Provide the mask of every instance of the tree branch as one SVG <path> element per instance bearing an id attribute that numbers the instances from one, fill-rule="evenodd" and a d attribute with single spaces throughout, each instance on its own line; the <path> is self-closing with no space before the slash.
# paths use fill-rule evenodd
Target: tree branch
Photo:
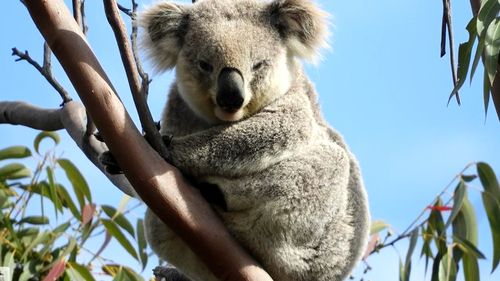
<path id="1" fill-rule="evenodd" d="M 97 140 L 93 135 L 90 137 L 86 136 L 86 121 L 87 117 L 83 106 L 77 102 L 71 101 L 65 104 L 59 109 L 44 109 L 24 102 L 17 101 L 13 102 L 0 102 L 0 124 L 20 125 L 39 130 L 50 131 L 65 129 L 78 146 L 90 161 L 109 178 L 112 183 L 129 196 L 136 197 L 138 196 L 124 175 L 114 175 L 106 173 L 105 168 L 99 160 L 99 155 L 108 150 L 107 146 L 103 143 Z"/>
<path id="2" fill-rule="evenodd" d="M 107 144 L 128 179 L 146 204 L 174 231 L 183 239 L 217 277 L 223 281 L 267 281 L 271 279 L 231 236 L 209 205 L 196 190 L 187 185 L 180 172 L 163 160 L 145 141 L 116 95 L 108 79 L 76 23 L 62 0 L 32 0 L 25 3 L 35 23 L 65 70 Z"/>
<path id="3" fill-rule="evenodd" d="M 0 102 L 0 124 L 8 124 L 25 126 L 39 130 L 52 131 L 62 129 L 64 127 L 60 119 L 60 109 L 44 109 L 31 105 L 27 103 L 18 101 L 19 102 Z"/>
<path id="4" fill-rule="evenodd" d="M 22 52 L 16 48 L 12 48 L 12 55 L 19 57 L 15 60 L 18 61 L 24 60 L 26 61 L 39 71 L 39 72 L 49 83 L 59 94 L 63 100 L 63 104 L 68 102 L 72 100 L 66 90 L 59 83 L 53 76 L 50 69 L 50 57 L 47 61 L 47 50 L 48 49 L 44 48 L 44 63 L 43 68 L 40 64 L 30 57 L 28 51 Z M 49 51 L 50 53 L 50 48 Z"/>
<path id="5" fill-rule="evenodd" d="M 141 87 L 138 74 L 137 66 L 128 38 L 125 26 L 119 14 L 119 10 L 115 0 L 104 0 L 104 4 L 107 18 L 109 23 L 113 30 L 127 76 L 129 84 L 138 113 L 142 127 L 145 133 L 145 137 L 154 149 L 165 159 L 168 157 L 168 152 L 165 146 L 158 130 L 155 125 L 146 101 L 146 96 L 141 93 Z"/>

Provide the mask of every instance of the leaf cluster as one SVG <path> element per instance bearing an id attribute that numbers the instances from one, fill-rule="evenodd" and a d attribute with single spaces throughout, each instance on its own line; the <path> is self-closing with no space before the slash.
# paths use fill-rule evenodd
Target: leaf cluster
<path id="1" fill-rule="evenodd" d="M 9 268 L 13 279 L 22 281 L 47 280 L 95 280 L 93 276 L 98 273 L 112 276 L 113 280 L 143 280 L 136 272 L 125 266 L 102 257 L 103 252 L 113 238 L 117 240 L 119 245 L 145 268 L 148 261 L 147 246 L 145 238 L 142 219 L 138 219 L 134 227 L 125 215 L 134 207 L 126 209 L 127 197 L 119 210 L 107 205 L 98 206 L 92 200 L 92 194 L 86 181 L 78 169 L 70 160 L 56 157 L 55 149 L 50 149 L 44 154 L 40 154 L 40 143 L 46 139 L 52 139 L 56 146 L 59 142 L 59 136 L 52 132 L 42 132 L 34 140 L 34 153 L 26 146 L 13 146 L 0 150 L 0 266 Z M 89 250 L 86 241 L 104 236 L 104 244 L 96 251 Z M 23 163 L 35 158 L 38 162 L 33 172 Z M 64 175 L 71 186 L 70 190 L 57 180 L 58 175 Z M 39 201 L 40 210 L 34 210 L 33 201 Z M 91 259 L 83 261 L 90 253 Z M 96 262 L 100 265 L 96 270 Z"/>
<path id="2" fill-rule="evenodd" d="M 412 262 L 415 250 L 420 246 L 420 258 L 425 259 L 425 272 L 431 272 L 430 281 L 455 281 L 461 271 L 465 281 L 481 281 L 478 260 L 487 258 L 478 247 L 478 232 L 476 211 L 469 198 L 468 192 L 478 179 L 481 186 L 482 209 L 488 219 L 493 247 L 491 273 L 497 269 L 500 262 L 500 186 L 497 178 L 493 170 L 487 163 L 480 162 L 469 165 L 455 178 L 456 186 L 451 198 L 445 198 L 446 189 L 428 206 L 424 210 L 414 223 L 405 231 L 392 240 L 389 238 L 394 234 L 389 224 L 382 221 L 376 221 L 372 223 L 371 233 L 372 237 L 365 259 L 370 255 L 395 244 L 404 239 L 410 239 L 405 259 L 400 258 L 399 275 L 401 281 L 410 281 Z M 475 174 L 463 174 L 471 166 L 475 166 L 476 170 Z M 380 239 L 380 234 L 383 230 L 387 232 L 385 239 Z"/>
<path id="3" fill-rule="evenodd" d="M 469 75 L 471 82 L 479 63 L 482 57 L 484 67 L 483 88 L 483 96 L 485 113 L 486 115 L 492 91 L 493 83 L 496 76 L 499 62 L 500 42 L 500 19 L 499 15 L 500 9 L 500 0 L 483 0 L 480 9 L 477 15 L 471 19 L 466 28 L 469 34 L 469 38 L 467 42 L 462 43 L 459 47 L 458 60 L 457 82 L 449 97 L 449 101 L 455 96 L 457 96 L 460 89 L 464 84 Z M 496 113 L 500 116 L 500 112 Z"/>

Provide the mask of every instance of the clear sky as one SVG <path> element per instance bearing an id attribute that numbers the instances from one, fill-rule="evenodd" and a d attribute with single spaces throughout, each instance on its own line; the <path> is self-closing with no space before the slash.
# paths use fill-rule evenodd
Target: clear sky
<path id="1" fill-rule="evenodd" d="M 332 48 L 324 53 L 323 60 L 316 66 L 307 66 L 307 71 L 317 88 L 323 113 L 330 124 L 342 133 L 361 164 L 370 201 L 372 217 L 390 223 L 396 231 L 402 231 L 450 180 L 467 164 L 474 161 L 487 161 L 500 175 L 500 125 L 492 105 L 485 119 L 482 98 L 482 68 L 471 85 L 465 84 L 461 93 L 463 105 L 459 107 L 453 102 L 447 107 L 447 99 L 452 87 L 448 57 L 439 58 L 442 8 L 442 1 L 397 0 L 359 1 L 320 0 L 320 5 L 332 15 Z M 20 1 L 3 1 L 4 14 L 0 19 L 0 100 L 24 100 L 43 107 L 56 108 L 61 102 L 59 96 L 34 69 L 24 62 L 15 63 L 10 48 L 28 49 L 33 57 L 41 59 L 42 39 Z M 135 115 L 124 74 L 113 38 L 103 12 L 102 1 L 86 0 L 89 40 L 94 50 L 131 113 Z M 94 193 L 96 203 L 117 205 L 122 195 L 83 156 L 66 134 L 62 134 L 62 144 L 59 150 L 76 163 L 86 177 Z M 369 280 L 397 280 L 398 268 L 397 252 L 387 248 L 382 255 L 370 257 L 369 262 L 373 270 L 368 276 Z M 0 148 L 16 144 L 31 144 L 36 131 L 26 128 L 0 125 Z M 159 117 L 173 73 L 155 76 L 149 100 L 154 116 Z M 465 27 L 471 15 L 469 1 L 452 1 L 456 45 L 466 40 Z M 477 191 L 471 191 L 473 203 L 476 207 L 480 228 L 479 247 L 491 259 L 490 235 Z M 482 280 L 500 280 L 500 274 L 489 275 L 491 260 L 482 263 Z M 77 97 L 67 80 L 55 62 L 55 76 Z M 415 258 L 414 265 L 418 272 L 411 280 L 423 280 L 423 262 Z M 124 254 L 110 250 L 106 256 L 117 261 L 123 261 Z M 142 211 L 136 211 L 131 217 L 140 217 Z M 138 265 L 126 259 L 129 265 L 138 269 Z M 125 6 L 129 6 L 129 1 L 119 1 Z M 403 256 L 405 247 L 403 242 L 400 248 Z"/>

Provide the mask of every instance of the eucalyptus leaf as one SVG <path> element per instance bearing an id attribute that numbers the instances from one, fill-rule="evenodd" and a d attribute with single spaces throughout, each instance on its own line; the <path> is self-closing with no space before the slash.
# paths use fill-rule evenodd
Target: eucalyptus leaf
<path id="1" fill-rule="evenodd" d="M 9 159 L 15 159 L 24 158 L 28 157 L 32 155 L 30 149 L 24 146 L 11 146 L 0 150 L 0 160 Z"/>
<path id="2" fill-rule="evenodd" d="M 106 219 L 102 219 L 101 221 L 104 226 L 109 233 L 118 241 L 129 254 L 137 260 L 139 260 L 139 259 L 135 250 L 131 243 L 128 240 L 125 236 L 120 230 L 115 223 L 111 220 Z"/>
<path id="3" fill-rule="evenodd" d="M 493 254 L 492 269 L 492 273 L 496 269 L 500 261 L 500 205 L 496 199 L 492 197 L 490 193 L 483 192 L 482 195 L 483 204 L 488 218 L 491 233 L 493 242 Z"/>
<path id="4" fill-rule="evenodd" d="M 133 226 L 123 214 L 113 207 L 108 205 L 102 205 L 101 208 L 108 217 L 115 222 L 123 229 L 127 231 L 130 235 L 135 236 L 135 232 Z"/>
<path id="5" fill-rule="evenodd" d="M 85 204 L 85 197 L 91 204 L 92 200 L 90 190 L 88 185 L 85 179 L 77 168 L 70 160 L 66 159 L 58 159 L 57 162 L 65 172 L 74 189 L 77 198 L 80 205 L 81 210 Z"/>
<path id="6" fill-rule="evenodd" d="M 56 145 L 60 142 L 60 138 L 58 134 L 55 132 L 44 131 L 40 133 L 35 137 L 34 144 L 35 151 L 39 154 L 39 146 L 42 140 L 46 138 L 49 138 L 53 140 Z"/>

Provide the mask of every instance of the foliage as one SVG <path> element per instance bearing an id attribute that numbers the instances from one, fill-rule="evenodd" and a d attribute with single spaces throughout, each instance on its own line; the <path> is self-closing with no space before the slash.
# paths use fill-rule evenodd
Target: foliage
<path id="1" fill-rule="evenodd" d="M 94 280 L 96 262 L 100 264 L 100 273 L 111 276 L 114 280 L 144 280 L 131 269 L 106 259 L 101 254 L 114 237 L 124 249 L 141 264 L 143 269 L 147 264 L 148 258 L 142 225 L 142 219 L 137 220 L 136 229 L 125 216 L 128 212 L 139 205 L 123 210 L 128 199 L 124 201 L 123 208 L 116 209 L 107 205 L 98 206 L 93 202 L 90 189 L 77 167 L 70 160 L 56 157 L 55 149 L 51 149 L 45 154 L 40 154 L 39 146 L 42 140 L 49 138 L 57 145 L 60 137 L 54 132 L 42 132 L 35 138 L 34 145 L 35 155 L 29 148 L 22 146 L 13 146 L 0 150 L 0 266 L 9 267 L 14 280 Z M 104 236 L 104 243 L 95 253 L 86 248 L 86 241 Z M 73 189 L 72 193 L 55 178 L 58 172 L 66 176 Z M 33 172 L 20 162 L 22 158 L 24 163 L 33 158 L 39 162 Z M 40 203 L 40 210 L 35 210 L 36 201 Z M 87 262 L 83 262 L 84 257 L 90 257 Z"/>
<path id="2" fill-rule="evenodd" d="M 449 100 L 456 95 L 467 79 L 468 74 L 470 76 L 470 80 L 472 80 L 480 60 L 482 58 L 485 71 L 483 79 L 484 89 L 483 97 L 485 112 L 486 114 L 492 92 L 492 88 L 497 72 L 499 59 L 500 43 L 500 19 L 499 15 L 500 9 L 500 0 L 483 0 L 480 9 L 477 15 L 471 19 L 467 26 L 467 30 L 469 34 L 469 38 L 467 42 L 460 44 L 458 56 L 458 80 L 454 88 L 451 93 Z M 498 113 L 500 117 L 500 112 L 496 112 Z"/>
<path id="3" fill-rule="evenodd" d="M 388 224 L 381 221 L 373 222 L 371 231 L 372 237 L 365 257 L 365 261 L 368 256 L 396 243 L 403 239 L 409 239 L 409 247 L 404 261 L 400 259 L 400 281 L 406 281 L 410 279 L 412 260 L 416 246 L 421 244 L 420 257 L 425 259 L 425 271 L 431 270 L 431 281 L 455 281 L 461 270 L 465 281 L 480 281 L 478 260 L 487 258 L 478 248 L 478 233 L 476 212 L 469 199 L 468 193 L 474 182 L 479 182 L 481 186 L 482 208 L 488 219 L 493 244 L 492 263 L 491 270 L 492 274 L 497 268 L 500 262 L 500 186 L 497 178 L 491 167 L 483 162 L 469 164 L 437 197 L 404 232 L 390 241 L 393 232 Z M 453 183 L 457 183 L 451 198 L 446 198 L 446 191 Z M 471 167 L 475 167 L 477 171 L 473 174 L 465 174 Z M 386 231 L 385 239 L 380 239 L 380 233 Z M 426 214 L 428 218 L 422 219 Z"/>

